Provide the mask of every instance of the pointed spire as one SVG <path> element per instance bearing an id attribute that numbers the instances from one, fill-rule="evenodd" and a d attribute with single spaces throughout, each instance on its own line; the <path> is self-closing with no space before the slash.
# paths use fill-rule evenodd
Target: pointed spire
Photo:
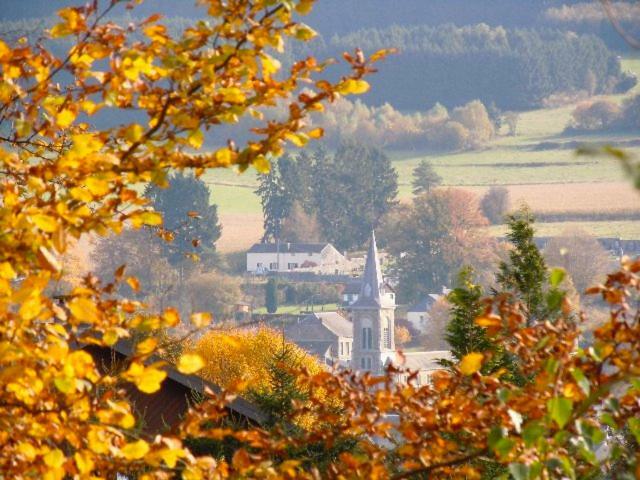
<path id="1" fill-rule="evenodd" d="M 368 302 L 373 301 L 379 305 L 382 304 L 383 289 L 384 289 L 382 273 L 379 258 L 374 231 L 372 230 L 369 248 L 367 256 L 364 270 L 361 281 L 362 281 L 359 301 Z"/>

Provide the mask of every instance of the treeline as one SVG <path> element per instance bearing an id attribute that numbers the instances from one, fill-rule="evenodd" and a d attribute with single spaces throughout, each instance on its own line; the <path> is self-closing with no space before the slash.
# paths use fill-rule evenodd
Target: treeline
<path id="1" fill-rule="evenodd" d="M 399 148 L 403 149 L 418 148 L 434 151 L 452 151 L 471 150 L 484 146 L 496 133 L 496 119 L 492 119 L 484 105 L 476 100 L 462 106 L 449 110 L 440 103 L 428 110 L 411 113 L 402 113 L 387 103 L 379 107 L 371 107 L 358 100 L 353 102 L 345 98 L 341 98 L 328 107 L 323 114 L 315 116 L 313 122 L 324 129 L 325 139 L 331 146 L 335 146 L 345 139 L 354 138 L 360 142 L 382 148 Z"/>
<path id="2" fill-rule="evenodd" d="M 400 110 L 418 110 L 439 102 L 450 108 L 479 98 L 486 105 L 495 105 L 502 109 L 524 109 L 540 105 L 545 98 L 555 93 L 584 91 L 593 94 L 628 91 L 636 82 L 636 78 L 623 72 L 618 57 L 606 47 L 603 41 L 592 35 L 583 35 L 546 29 L 508 29 L 481 24 L 463 27 L 447 24 L 438 26 L 394 26 L 382 29 L 368 29 L 315 42 L 311 48 L 316 56 L 338 56 L 342 52 L 360 47 L 368 53 L 382 48 L 396 47 L 400 52 L 386 60 L 383 68 L 371 79 L 372 89 L 363 99 L 368 104 L 379 105 L 388 102 Z"/>
<path id="3" fill-rule="evenodd" d="M 256 192 L 260 196 L 264 218 L 264 241 L 282 240 L 306 242 L 324 240 L 332 243 L 340 250 L 359 248 L 364 245 L 371 231 L 396 202 L 398 187 L 397 174 L 387 156 L 380 149 L 350 141 L 340 144 L 334 153 L 320 147 L 314 151 L 304 150 L 296 157 L 284 156 L 273 162 L 269 174 L 261 176 L 259 187 Z"/>
<path id="4" fill-rule="evenodd" d="M 572 118 L 565 131 L 567 134 L 585 132 L 604 131 L 636 131 L 640 126 L 640 95 L 636 95 L 632 97 L 624 100 L 621 104 L 614 101 L 604 99 L 580 103 L 572 113 Z"/>

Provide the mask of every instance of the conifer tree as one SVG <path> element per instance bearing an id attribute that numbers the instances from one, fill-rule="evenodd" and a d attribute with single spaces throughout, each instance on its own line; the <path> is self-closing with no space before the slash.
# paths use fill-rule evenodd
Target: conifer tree
<path id="1" fill-rule="evenodd" d="M 277 312 L 278 307 L 277 290 L 277 282 L 275 278 L 270 278 L 267 282 L 265 292 L 265 302 L 267 311 L 269 314 L 273 314 Z"/>
<path id="2" fill-rule="evenodd" d="M 450 319 L 445 337 L 455 358 L 460 360 L 467 354 L 471 352 L 486 351 L 492 347 L 492 343 L 487 337 L 484 329 L 476 324 L 475 320 L 482 312 L 481 300 L 484 295 L 482 287 L 474 283 L 474 273 L 472 268 L 464 267 L 459 274 L 456 288 L 448 295 L 447 299 L 450 305 Z"/>
<path id="3" fill-rule="evenodd" d="M 519 211 L 507 217 L 507 223 L 509 230 L 507 237 L 514 247 L 509 253 L 509 260 L 500 263 L 496 279 L 501 290 L 512 294 L 522 302 L 529 325 L 541 318 L 547 311 L 547 304 L 545 296 L 545 288 L 549 277 L 544 258 L 534 241 L 534 232 L 533 224 L 535 220 L 530 210 L 526 207 L 521 207 Z"/>
<path id="4" fill-rule="evenodd" d="M 419 164 L 413 171 L 413 181 L 412 179 L 413 194 L 418 195 L 429 192 L 434 188 L 442 183 L 442 179 L 435 171 L 431 163 L 426 160 L 422 160 Z"/>

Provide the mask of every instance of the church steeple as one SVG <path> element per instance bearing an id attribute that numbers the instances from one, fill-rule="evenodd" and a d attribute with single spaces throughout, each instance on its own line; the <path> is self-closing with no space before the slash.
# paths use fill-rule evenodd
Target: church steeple
<path id="1" fill-rule="evenodd" d="M 357 370 L 365 370 L 378 374 L 382 373 L 386 364 L 395 359 L 394 319 L 395 303 L 394 295 L 390 288 L 384 283 L 374 231 L 372 232 L 364 270 L 361 279 L 361 287 L 359 297 L 350 307 L 351 316 L 354 331 L 352 357 L 352 369 Z"/>
<path id="2" fill-rule="evenodd" d="M 363 274 L 361 278 L 361 287 L 358 299 L 351 307 L 358 307 L 387 306 L 394 305 L 393 295 L 386 291 L 382 273 L 375 235 L 375 231 L 372 231 Z"/>

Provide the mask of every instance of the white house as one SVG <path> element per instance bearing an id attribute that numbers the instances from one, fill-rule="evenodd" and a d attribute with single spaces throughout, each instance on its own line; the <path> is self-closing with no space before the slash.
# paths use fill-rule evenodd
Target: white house
<path id="1" fill-rule="evenodd" d="M 443 286 L 442 294 L 428 294 L 419 302 L 408 308 L 407 315 L 407 319 L 414 329 L 422 333 L 425 332 L 431 328 L 430 321 L 430 312 L 433 306 L 439 299 L 448 294 L 450 290 Z"/>
<path id="2" fill-rule="evenodd" d="M 247 253 L 247 272 L 258 274 L 273 272 L 311 271 L 316 273 L 331 274 L 344 274 L 351 268 L 345 256 L 329 243 L 290 243 L 280 242 L 278 243 L 259 243 L 252 246 Z"/>

